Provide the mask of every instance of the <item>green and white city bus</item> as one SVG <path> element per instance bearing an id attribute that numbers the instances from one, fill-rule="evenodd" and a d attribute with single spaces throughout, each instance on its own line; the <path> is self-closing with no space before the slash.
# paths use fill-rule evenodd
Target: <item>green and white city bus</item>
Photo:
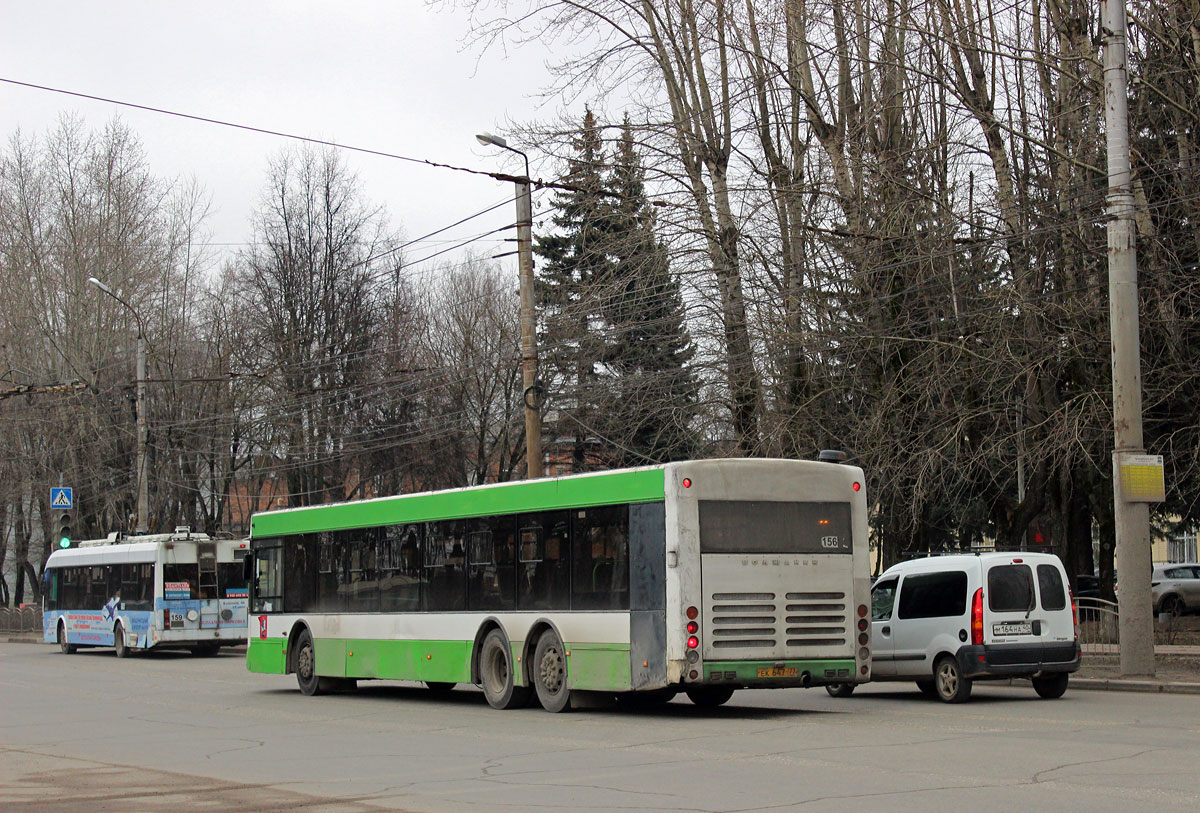
<path id="1" fill-rule="evenodd" d="M 618 692 L 631 699 L 664 700 L 683 690 L 698 705 L 721 705 L 738 689 L 862 683 L 870 678 L 868 543 L 863 471 L 855 467 L 812 461 L 726 459 L 687 462 L 259 513 L 252 517 L 248 670 L 273 674 L 295 673 L 304 695 L 355 686 L 358 679 L 412 680 L 444 692 L 460 682 L 480 685 L 490 705 L 499 709 L 524 705 L 533 695 L 552 712 L 569 708 L 572 691 Z"/>

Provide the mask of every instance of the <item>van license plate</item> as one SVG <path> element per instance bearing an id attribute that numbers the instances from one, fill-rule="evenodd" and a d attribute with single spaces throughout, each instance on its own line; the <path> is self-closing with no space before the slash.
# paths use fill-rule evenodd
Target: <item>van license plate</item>
<path id="1" fill-rule="evenodd" d="M 1005 622 L 993 624 L 993 635 L 1029 635 L 1033 633 L 1032 622 Z"/>
<path id="2" fill-rule="evenodd" d="M 798 677 L 798 667 L 771 667 L 769 668 L 757 668 L 757 677 L 762 678 L 777 678 Z"/>

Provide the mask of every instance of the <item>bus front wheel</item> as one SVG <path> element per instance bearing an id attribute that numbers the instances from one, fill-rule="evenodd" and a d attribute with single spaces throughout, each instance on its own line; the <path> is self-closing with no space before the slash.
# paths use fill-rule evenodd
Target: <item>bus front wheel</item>
<path id="1" fill-rule="evenodd" d="M 479 662 L 479 673 L 481 685 L 487 701 L 493 708 L 504 710 L 521 707 L 527 704 L 529 697 L 529 688 L 515 685 L 513 675 L 511 650 L 503 633 L 498 629 L 493 629 L 485 637 L 480 651 Z"/>
<path id="2" fill-rule="evenodd" d="M 321 677 L 317 674 L 316 667 L 315 649 L 310 632 L 306 629 L 300 633 L 297 644 L 296 668 L 297 682 L 302 693 L 307 696 L 313 696 L 328 692 L 333 686 L 330 678 Z"/>
<path id="3" fill-rule="evenodd" d="M 539 638 L 535 649 L 532 678 L 539 701 L 545 710 L 556 713 L 567 710 L 570 706 L 570 691 L 567 685 L 567 668 L 564 648 L 557 634 L 547 629 Z"/>
<path id="4" fill-rule="evenodd" d="M 77 646 L 68 642 L 67 634 L 65 628 L 65 624 L 59 622 L 57 629 L 57 640 L 60 650 L 64 654 L 72 654 L 76 651 Z"/>

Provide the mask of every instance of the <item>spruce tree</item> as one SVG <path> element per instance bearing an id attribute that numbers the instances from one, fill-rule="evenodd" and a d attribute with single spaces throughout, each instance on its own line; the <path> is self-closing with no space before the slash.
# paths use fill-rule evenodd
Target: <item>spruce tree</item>
<path id="1" fill-rule="evenodd" d="M 611 262 L 603 267 L 607 276 L 594 281 L 602 300 L 600 315 L 606 332 L 601 358 L 604 389 L 602 433 L 612 444 L 607 450 L 610 464 L 617 466 L 644 464 L 649 460 L 664 462 L 692 457 L 698 449 L 693 426 L 699 384 L 687 364 L 695 353 L 687 330 L 679 280 L 671 274 L 666 247 L 656 238 L 654 213 L 645 193 L 645 169 L 636 150 L 631 124 L 626 116 L 606 185 L 613 194 L 605 200 L 607 227 L 603 230 Z"/>
<path id="2" fill-rule="evenodd" d="M 586 451 L 594 433 L 588 431 L 596 411 L 596 365 L 600 353 L 595 329 L 598 306 L 592 289 L 596 280 L 607 277 L 606 229 L 604 177 L 605 165 L 601 135 L 594 114 L 588 109 L 573 145 L 575 154 L 569 161 L 564 183 L 575 189 L 557 194 L 553 200 L 555 233 L 537 239 L 535 249 L 542 261 L 535 283 L 539 324 L 540 376 L 547 391 L 546 424 L 554 436 L 546 448 L 551 456 L 561 452 L 561 443 L 569 444 L 573 471 L 584 471 L 590 467 Z"/>

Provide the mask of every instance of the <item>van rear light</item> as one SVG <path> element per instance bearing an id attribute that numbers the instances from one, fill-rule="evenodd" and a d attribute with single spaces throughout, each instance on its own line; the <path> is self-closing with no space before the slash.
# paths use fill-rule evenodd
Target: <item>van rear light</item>
<path id="1" fill-rule="evenodd" d="M 1079 638 L 1079 617 L 1076 602 L 1072 592 L 1068 586 L 1068 593 L 1070 600 L 1073 622 L 1074 639 L 1077 642 Z"/>
<path id="2" fill-rule="evenodd" d="M 984 636 L 983 613 L 983 592 L 982 588 L 978 588 L 973 596 L 972 605 L 971 638 L 973 645 L 982 645 Z"/>

